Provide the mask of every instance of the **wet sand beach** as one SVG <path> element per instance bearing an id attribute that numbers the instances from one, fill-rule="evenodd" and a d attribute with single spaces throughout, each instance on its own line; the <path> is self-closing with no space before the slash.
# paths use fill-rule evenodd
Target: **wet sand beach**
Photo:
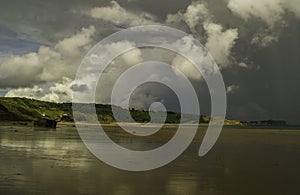
<path id="1" fill-rule="evenodd" d="M 118 194 L 125 195 L 156 194 L 160 195 L 232 194 L 300 194 L 300 190 L 298 186 L 300 182 L 300 131 L 295 128 L 291 130 L 285 129 L 252 129 L 237 127 L 225 127 L 222 132 L 218 141 L 211 151 L 204 157 L 197 156 L 201 141 L 205 132 L 205 127 L 199 127 L 197 135 L 190 147 L 177 159 L 164 167 L 152 171 L 140 172 L 129 172 L 116 169 L 100 161 L 90 153 L 81 140 L 76 129 L 73 125 L 59 124 L 56 130 L 37 128 L 30 126 L 8 125 L 0 125 L 0 194 Z M 146 149 L 158 147 L 166 142 L 176 131 L 176 126 L 166 126 L 157 135 L 137 139 L 126 134 L 117 127 L 112 125 L 105 125 L 106 132 L 115 142 L 125 147 L 133 149 Z"/>

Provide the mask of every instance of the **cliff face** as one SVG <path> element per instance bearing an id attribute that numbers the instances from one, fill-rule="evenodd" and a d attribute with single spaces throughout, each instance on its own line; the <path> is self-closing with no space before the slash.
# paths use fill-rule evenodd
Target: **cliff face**
<path id="1" fill-rule="evenodd" d="M 5 98 L 1 97 L 0 100 L 0 121 L 32 121 L 40 118 L 44 116 L 51 119 L 55 119 L 59 118 L 60 114 L 63 113 L 62 106 L 59 104 L 34 100 L 23 98 Z M 70 104 L 69 107 L 71 106 Z"/>
<path id="2" fill-rule="evenodd" d="M 23 98 L 8 98 L 0 97 L 0 121 L 34 121 L 43 118 L 54 120 L 72 121 L 72 103 L 57 103 L 45 102 L 31 99 Z M 98 118 L 101 123 L 108 123 L 115 122 L 111 107 L 110 105 L 106 105 L 96 104 L 95 106 Z M 143 123 L 150 121 L 150 117 L 148 111 L 138 110 L 131 109 L 131 115 L 135 121 Z M 177 113 L 169 112 L 167 114 L 166 123 L 180 123 L 181 114 Z M 204 123 L 209 123 L 209 117 L 201 116 L 199 118 L 199 122 Z M 87 119 L 92 116 L 92 114 L 84 113 L 76 113 L 82 116 L 83 121 Z M 83 111 L 86 110 L 88 104 L 80 104 Z M 116 107 L 119 113 L 125 112 L 125 110 L 119 107 Z M 129 120 L 125 117 L 122 122 L 128 122 Z"/>

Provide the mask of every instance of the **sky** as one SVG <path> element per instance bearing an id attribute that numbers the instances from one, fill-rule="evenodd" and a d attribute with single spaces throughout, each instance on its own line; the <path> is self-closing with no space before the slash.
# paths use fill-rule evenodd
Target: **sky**
<path id="1" fill-rule="evenodd" d="M 285 120 L 292 124 L 300 124 L 300 92 L 299 88 L 300 78 L 300 5 L 299 0 L 202 0 L 198 1 L 182 0 L 121 0 L 117 1 L 95 0 L 53 0 L 49 1 L 39 0 L 2 0 L 0 10 L 0 96 L 10 97 L 14 96 L 34 98 L 47 101 L 68 102 L 72 100 L 72 90 L 86 90 L 85 86 L 75 86 L 73 82 L 77 69 L 87 52 L 99 41 L 113 33 L 128 27 L 153 24 L 164 25 L 179 29 L 191 35 L 207 48 L 220 68 L 227 90 L 227 118 L 243 120 L 265 120 L 270 119 Z M 123 70 L 140 62 L 159 58 L 182 70 L 191 81 L 197 93 L 203 114 L 210 114 L 210 100 L 206 84 L 187 61 L 167 51 L 161 51 L 157 49 L 145 49 L 132 51 L 116 59 L 109 71 L 112 74 L 103 79 L 97 98 L 97 103 L 107 103 L 112 83 Z M 139 87 L 132 96 L 132 106 L 139 108 L 146 108 L 154 101 L 159 101 L 164 103 L 167 109 L 176 111 L 178 107 L 178 101 L 171 90 L 154 83 Z"/>

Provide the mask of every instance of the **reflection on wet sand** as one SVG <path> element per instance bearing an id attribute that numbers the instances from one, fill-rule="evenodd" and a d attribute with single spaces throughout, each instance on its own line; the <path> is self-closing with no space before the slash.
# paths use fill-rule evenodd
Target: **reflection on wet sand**
<path id="1" fill-rule="evenodd" d="M 177 195 L 186 194 L 279 194 L 283 193 L 290 194 L 300 194 L 298 187 L 299 182 L 300 144 L 300 131 L 270 130 L 224 129 L 216 145 L 208 155 L 200 158 L 197 154 L 205 129 L 200 129 L 195 140 L 183 155 L 167 166 L 149 172 L 131 172 L 118 170 L 103 163 L 94 157 L 86 148 L 79 137 L 75 128 L 71 126 L 65 126 L 59 125 L 56 131 L 45 131 L 31 127 L 0 126 L 0 194 L 28 194 L 37 193 L 60 194 L 120 194 L 124 195 L 157 194 Z M 107 132 L 113 140 L 124 147 L 140 150 L 158 147 L 166 142 L 174 134 L 174 127 L 164 128 L 164 133 L 148 138 L 136 139 L 127 135 L 115 127 L 107 127 Z"/>

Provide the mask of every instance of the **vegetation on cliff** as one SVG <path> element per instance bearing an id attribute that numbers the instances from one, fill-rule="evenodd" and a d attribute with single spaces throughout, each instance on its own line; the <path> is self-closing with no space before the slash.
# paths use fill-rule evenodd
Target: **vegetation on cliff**
<path id="1" fill-rule="evenodd" d="M 32 99 L 22 98 L 18 98 L 16 97 L 12 98 L 0 97 L 0 121 L 32 121 L 37 120 L 41 118 L 47 118 L 53 120 L 73 121 L 72 104 L 70 103 L 60 103 L 46 102 Z M 112 112 L 111 105 L 96 104 L 95 107 L 98 118 L 101 123 L 110 123 L 115 122 L 115 120 Z M 133 108 L 130 112 L 132 117 L 135 121 L 143 123 L 150 121 L 150 116 L 148 111 L 140 110 L 134 110 Z M 166 123 L 179 123 L 181 118 L 181 114 L 172 112 L 167 113 Z M 82 113 L 77 113 L 82 119 L 83 121 L 87 119 L 87 117 L 92 117 L 92 115 L 85 112 L 89 105 L 90 104 L 80 104 Z M 199 116 L 199 123 L 208 123 L 211 118 L 204 116 Z M 125 110 L 117 106 L 118 112 L 125 112 Z M 124 118 L 122 122 L 128 122 L 128 119 Z"/>

